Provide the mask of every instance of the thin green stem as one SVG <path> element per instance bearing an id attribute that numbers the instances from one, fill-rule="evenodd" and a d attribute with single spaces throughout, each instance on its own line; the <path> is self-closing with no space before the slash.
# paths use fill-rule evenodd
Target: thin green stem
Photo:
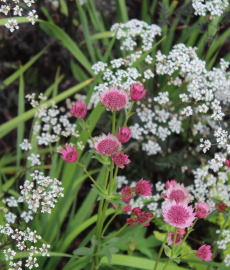
<path id="1" fill-rule="evenodd" d="M 103 236 L 106 230 L 110 224 L 118 214 L 119 213 L 115 213 L 108 222 L 104 228 L 101 234 L 101 238 Z"/>
<path id="2" fill-rule="evenodd" d="M 172 260 L 170 258 L 167 263 L 164 267 L 163 270 L 166 270 L 167 266 L 169 265 Z"/>
<path id="3" fill-rule="evenodd" d="M 87 131 L 91 140 L 94 146 L 94 141 L 91 135 L 90 130 L 89 128 L 86 128 L 86 131 Z M 85 126 L 86 127 L 87 126 L 83 118 L 82 117 L 82 121 Z"/>
<path id="4" fill-rule="evenodd" d="M 134 104 L 134 101 L 132 101 L 131 105 L 127 114 L 126 117 L 123 127 L 125 127 L 129 118 L 129 115 L 131 111 Z"/>
<path id="5" fill-rule="evenodd" d="M 119 234 L 128 226 L 127 222 L 120 230 L 113 234 L 108 238 L 104 241 L 103 240 L 103 244 L 107 242 L 118 235 Z"/>
<path id="6" fill-rule="evenodd" d="M 177 228 L 175 228 L 174 236 L 173 240 L 172 249 L 171 257 L 173 257 L 174 253 L 174 249 L 177 235 Z"/>
<path id="7" fill-rule="evenodd" d="M 110 175 L 109 188 L 108 187 L 109 191 L 109 196 L 111 194 L 113 187 L 113 162 L 111 158 L 110 163 Z"/>
<path id="8" fill-rule="evenodd" d="M 157 269 L 157 266 L 161 257 L 163 251 L 164 245 L 167 241 L 168 237 L 168 233 L 167 233 L 163 242 L 161 246 L 160 250 L 158 254 L 157 260 L 155 264 L 154 269 L 155 270 Z"/>
<path id="9" fill-rule="evenodd" d="M 118 168 L 120 167 L 116 166 L 114 176 L 113 176 L 112 189 L 114 187 L 117 175 L 118 171 Z"/>
<path id="10" fill-rule="evenodd" d="M 185 236 L 182 241 L 181 246 L 181 248 L 183 244 L 186 240 L 188 236 L 191 232 L 191 231 L 196 223 L 198 219 L 199 218 L 196 218 L 193 224 L 190 229 L 191 230 L 188 230 L 186 235 Z"/>
<path id="11" fill-rule="evenodd" d="M 114 136 L 115 134 L 115 130 L 116 116 L 116 111 L 113 111 L 113 115 L 112 128 L 112 132 Z"/>

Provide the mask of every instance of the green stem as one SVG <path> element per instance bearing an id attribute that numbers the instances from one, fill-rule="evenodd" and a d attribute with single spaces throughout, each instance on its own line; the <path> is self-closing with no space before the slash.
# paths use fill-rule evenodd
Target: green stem
<path id="1" fill-rule="evenodd" d="M 86 130 L 88 133 L 91 140 L 94 146 L 94 141 L 91 135 L 90 130 L 88 127 Z M 82 117 L 82 121 L 86 128 L 86 126 L 87 126 L 83 118 Z"/>
<path id="2" fill-rule="evenodd" d="M 115 183 L 118 171 L 118 168 L 120 167 L 116 166 L 114 176 L 113 175 L 112 188 L 113 188 Z"/>
<path id="3" fill-rule="evenodd" d="M 106 230 L 110 224 L 118 214 L 119 213 L 115 213 L 108 222 L 104 228 L 101 234 L 101 236 L 103 236 Z"/>
<path id="4" fill-rule="evenodd" d="M 110 163 L 110 175 L 109 188 L 108 187 L 109 191 L 109 196 L 111 194 L 113 187 L 113 162 L 111 158 Z"/>
<path id="5" fill-rule="evenodd" d="M 127 222 L 121 229 L 112 235 L 104 241 L 103 240 L 103 244 L 107 242 L 118 235 L 119 234 L 128 226 Z"/>
<path id="6" fill-rule="evenodd" d="M 181 246 L 181 248 L 183 244 L 186 240 L 188 236 L 191 232 L 191 231 L 196 223 L 198 219 L 197 217 L 194 222 L 189 231 L 187 231 L 187 233 L 185 237 L 184 237 L 182 241 Z"/>
<path id="7" fill-rule="evenodd" d="M 112 132 L 114 136 L 115 134 L 115 130 L 116 116 L 116 111 L 113 111 L 113 115 L 112 128 Z"/>
<path id="8" fill-rule="evenodd" d="M 171 257 L 173 257 L 174 253 L 174 249 L 177 235 L 177 228 L 175 228 L 174 236 L 173 240 L 172 249 Z"/>
<path id="9" fill-rule="evenodd" d="M 167 241 L 168 237 L 168 233 L 167 233 L 163 242 L 161 246 L 160 250 L 158 254 L 157 260 L 155 264 L 154 269 L 155 270 L 157 269 L 157 266 L 161 257 L 163 251 L 164 245 Z"/>
<path id="10" fill-rule="evenodd" d="M 131 111 L 134 104 L 134 101 L 132 101 L 131 105 L 127 114 L 126 117 L 123 127 L 125 127 L 129 118 L 129 115 Z"/>
<path id="11" fill-rule="evenodd" d="M 169 265 L 172 260 L 170 258 L 167 263 L 164 267 L 163 270 L 166 270 L 167 266 Z"/>

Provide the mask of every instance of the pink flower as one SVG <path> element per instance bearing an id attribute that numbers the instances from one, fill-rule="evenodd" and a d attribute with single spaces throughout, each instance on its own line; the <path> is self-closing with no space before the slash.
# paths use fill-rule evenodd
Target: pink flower
<path id="1" fill-rule="evenodd" d="M 184 184 L 181 184 L 177 183 L 176 185 L 172 184 L 170 184 L 168 189 L 167 189 L 165 194 L 166 200 L 172 201 L 175 200 L 176 202 L 177 203 L 182 202 L 182 203 L 184 202 L 188 203 L 190 200 L 190 196 L 188 192 L 186 187 L 184 187 Z"/>
<path id="2" fill-rule="evenodd" d="M 76 106 L 73 106 L 72 104 L 72 109 L 70 110 L 70 114 L 75 117 L 80 119 L 85 117 L 85 116 L 87 112 L 87 108 L 86 104 L 81 101 L 77 100 L 76 102 Z"/>
<path id="3" fill-rule="evenodd" d="M 133 101 L 137 101 L 144 97 L 146 95 L 147 91 L 146 88 L 145 90 L 143 85 L 133 84 L 132 86 L 131 84 L 130 94 L 131 98 Z"/>
<path id="4" fill-rule="evenodd" d="M 96 143 L 95 141 L 94 147 L 98 152 L 100 155 L 104 156 L 111 157 L 118 153 L 121 149 L 122 146 L 117 137 L 112 134 L 109 133 L 108 135 L 103 134 L 102 136 L 98 137 Z"/>
<path id="5" fill-rule="evenodd" d="M 142 212 L 138 214 L 137 219 L 138 223 L 141 224 L 145 222 L 154 216 L 153 215 L 153 214 L 149 212 Z M 146 227 L 144 226 L 148 226 L 150 225 L 150 221 L 148 222 L 143 226 Z"/>
<path id="6" fill-rule="evenodd" d="M 131 207 L 132 209 L 131 205 L 127 204 L 127 205 L 123 207 L 123 209 L 126 213 L 127 212 L 131 211 Z"/>
<path id="7" fill-rule="evenodd" d="M 122 144 L 128 142 L 130 139 L 132 132 L 126 125 L 124 128 L 119 127 L 117 134 L 119 140 Z"/>
<path id="8" fill-rule="evenodd" d="M 215 206 L 216 210 L 221 213 L 224 213 L 226 208 L 227 208 L 227 205 L 226 205 L 222 202 L 218 203 L 216 203 Z"/>
<path id="9" fill-rule="evenodd" d="M 202 245 L 198 250 L 196 254 L 198 258 L 199 258 L 206 261 L 210 261 L 212 260 L 211 258 L 213 254 L 212 254 L 211 250 L 211 246 L 209 245 Z"/>
<path id="10" fill-rule="evenodd" d="M 104 106 L 110 110 L 115 111 L 119 110 L 125 107 L 128 102 L 129 99 L 127 94 L 125 90 L 122 89 L 120 90 L 119 91 L 117 87 L 110 87 L 109 89 L 105 89 L 102 95 L 101 96 L 101 100 Z"/>
<path id="11" fill-rule="evenodd" d="M 186 230 L 184 229 L 178 228 L 177 230 L 177 234 L 181 235 L 182 237 L 186 234 Z"/>
<path id="12" fill-rule="evenodd" d="M 166 185 L 166 189 L 169 189 L 170 187 L 171 184 L 174 188 L 177 183 L 175 180 L 169 180 L 171 181 L 167 180 Z"/>
<path id="13" fill-rule="evenodd" d="M 132 209 L 132 214 L 134 215 L 138 215 L 141 211 L 142 210 L 138 207 L 136 207 Z"/>
<path id="14" fill-rule="evenodd" d="M 126 203 L 128 203 L 131 199 L 134 192 L 133 191 L 131 187 L 126 186 L 126 187 L 121 190 L 121 194 L 123 195 L 127 195 L 123 197 L 121 199 Z"/>
<path id="15" fill-rule="evenodd" d="M 183 203 L 179 202 L 178 205 L 175 200 L 171 201 L 173 202 L 169 201 L 168 202 L 163 210 L 163 216 L 165 221 L 172 226 L 183 229 L 188 227 L 192 225 L 195 218 L 195 213 L 193 213 L 193 210 L 192 206 L 188 206 L 187 203 Z"/>
<path id="16" fill-rule="evenodd" d="M 226 162 L 225 163 L 228 168 L 230 168 L 230 160 L 226 160 Z"/>
<path id="17" fill-rule="evenodd" d="M 120 154 L 115 154 L 113 158 L 112 157 L 112 161 L 120 168 L 122 169 L 126 166 L 123 165 L 126 165 L 130 163 L 131 161 L 127 158 L 130 157 L 122 152 L 118 153 Z"/>
<path id="18" fill-rule="evenodd" d="M 169 233 L 168 241 L 172 244 L 173 244 L 174 234 L 175 233 Z M 181 235 L 177 233 L 176 238 L 175 244 L 181 243 L 181 240 L 182 236 Z"/>
<path id="19" fill-rule="evenodd" d="M 209 209 L 210 209 L 209 205 L 205 202 L 204 203 L 200 202 L 199 202 L 197 206 L 195 211 L 196 215 L 196 217 L 200 219 L 205 217 L 210 213 Z"/>
<path id="20" fill-rule="evenodd" d="M 126 221 L 128 225 L 129 223 L 129 226 L 134 226 L 137 221 L 135 218 L 130 217 L 129 219 L 128 217 Z"/>
<path id="21" fill-rule="evenodd" d="M 138 195 L 145 196 L 150 196 L 152 195 L 151 190 L 152 185 L 147 183 L 149 183 L 149 181 L 145 180 L 143 180 L 143 177 L 137 184 L 135 188 L 135 190 Z"/>
<path id="22" fill-rule="evenodd" d="M 62 154 L 61 159 L 62 157 L 64 161 L 67 162 L 73 163 L 77 161 L 78 156 L 78 152 L 77 151 L 73 146 L 67 145 L 64 147 L 67 149 L 62 149 L 61 152 Z"/>

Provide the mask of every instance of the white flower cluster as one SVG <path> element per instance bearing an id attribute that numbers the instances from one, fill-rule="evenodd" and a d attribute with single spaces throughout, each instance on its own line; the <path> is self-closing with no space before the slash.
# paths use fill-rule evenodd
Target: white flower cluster
<path id="1" fill-rule="evenodd" d="M 42 244 L 42 247 L 38 248 L 33 246 L 34 245 L 28 246 L 28 242 L 31 242 L 31 244 L 34 244 L 38 242 L 36 241 L 41 239 L 41 236 L 37 235 L 35 231 L 31 231 L 28 227 L 24 230 L 23 231 L 18 229 L 18 228 L 15 229 L 9 226 L 11 225 L 7 223 L 4 225 L 6 226 L 0 225 L 0 230 L 1 234 L 5 236 L 4 239 L 7 239 L 6 242 L 12 244 L 12 239 L 14 243 L 15 241 L 15 248 L 17 248 L 17 251 L 21 253 L 23 252 L 27 255 L 29 255 L 24 266 L 27 268 L 31 269 L 35 267 L 39 267 L 36 256 L 39 252 L 42 253 L 42 256 L 49 256 L 48 250 L 50 247 L 50 245 Z M 21 259 L 18 260 L 20 261 L 15 262 L 15 257 L 18 253 L 10 248 L 6 249 L 3 249 L 3 253 L 6 261 L 9 261 L 9 266 L 10 266 L 9 270 L 13 270 L 15 269 L 22 270 L 22 267 L 23 263 Z M 23 256 L 21 254 L 20 258 Z"/>
<path id="2" fill-rule="evenodd" d="M 194 14 L 196 15 L 203 16 L 212 15 L 213 17 L 216 16 L 220 16 L 222 15 L 229 4 L 229 1 L 227 0 L 205 0 L 207 1 L 201 0 L 192 0 L 192 5 L 195 10 Z"/>
<path id="3" fill-rule="evenodd" d="M 51 213 L 51 208 L 55 208 L 55 203 L 57 203 L 57 198 L 61 196 L 62 197 L 64 196 L 62 192 L 64 188 L 60 188 L 61 182 L 56 179 L 57 178 L 51 179 L 48 175 L 47 177 L 43 176 L 43 173 L 38 171 L 39 170 L 35 170 L 31 175 L 33 179 L 33 181 L 26 180 L 23 185 L 24 186 L 20 186 L 21 192 L 22 197 L 19 197 L 18 202 L 23 202 L 25 201 L 28 205 L 28 209 L 32 210 L 35 214 L 41 207 L 41 212 L 44 213 L 44 212 Z"/>
<path id="4" fill-rule="evenodd" d="M 31 7 L 34 2 L 35 4 L 35 1 L 33 0 L 22 0 L 24 1 L 16 0 L 10 0 L 12 1 L 6 0 L 4 0 L 1 2 L 5 3 L 0 5 L 0 13 L 4 13 L 7 16 L 9 12 L 9 16 L 12 10 L 13 14 L 13 15 L 20 16 L 25 16 L 27 15 L 23 14 L 24 6 L 22 5 L 28 5 L 26 6 Z M 8 20 L 8 21 L 5 25 L 12 33 L 15 29 L 19 29 L 19 27 L 16 19 L 12 19 L 12 18 Z M 39 18 L 34 9 L 33 10 L 28 12 L 28 14 L 26 18 L 34 25 L 35 23 L 35 19 Z M 21 5 L 21 6 L 18 5 L 22 4 Z"/>
<path id="5" fill-rule="evenodd" d="M 222 239 L 219 241 L 217 241 L 218 249 L 223 249 L 223 250 L 227 249 L 227 246 L 230 242 L 230 230 L 223 230 L 222 235 Z M 220 230 L 217 230 L 216 233 L 219 234 L 220 232 Z"/>

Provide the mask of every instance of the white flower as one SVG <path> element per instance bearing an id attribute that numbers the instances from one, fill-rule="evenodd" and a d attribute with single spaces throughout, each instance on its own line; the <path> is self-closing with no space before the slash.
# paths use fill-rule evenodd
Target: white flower
<path id="1" fill-rule="evenodd" d="M 21 148 L 21 149 L 26 151 L 30 149 L 32 149 L 32 147 L 30 143 L 29 144 L 28 139 L 24 139 L 22 143 L 19 145 Z"/>

